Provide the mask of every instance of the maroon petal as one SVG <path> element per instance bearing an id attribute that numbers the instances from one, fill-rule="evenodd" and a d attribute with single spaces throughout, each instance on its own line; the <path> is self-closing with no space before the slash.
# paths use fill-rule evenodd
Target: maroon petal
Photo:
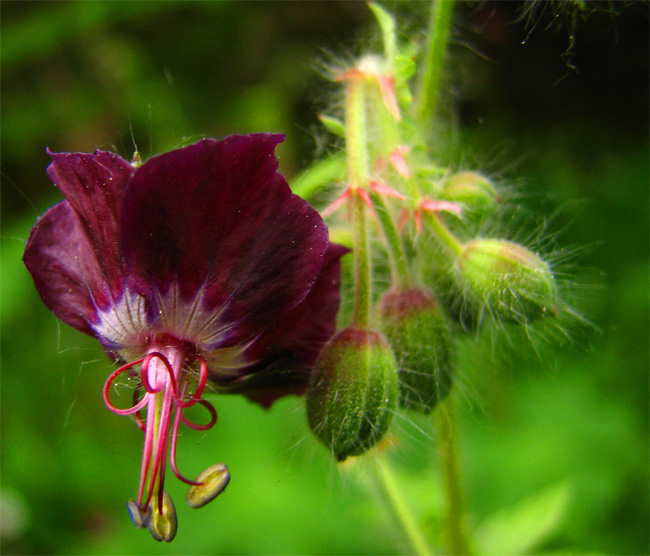
<path id="1" fill-rule="evenodd" d="M 318 276 L 327 244 L 327 229 L 319 215 L 305 202 L 291 193 L 285 180 L 278 172 L 274 149 L 283 137 L 278 135 L 258 134 L 249 136 L 233 136 L 220 141 L 207 139 L 190 146 L 152 158 L 137 169 L 124 196 L 121 240 L 133 288 L 158 304 L 157 311 L 164 316 L 165 326 L 203 348 L 240 344 L 251 339 L 304 299 Z"/>
<path id="2" fill-rule="evenodd" d="M 325 345 L 334 333 L 336 326 L 336 316 L 338 312 L 340 300 L 340 258 L 350 251 L 345 246 L 330 243 L 326 252 L 322 269 L 317 280 L 306 298 L 301 303 L 278 320 L 275 325 L 259 338 L 247 352 L 247 357 L 257 360 L 264 360 L 268 363 L 277 357 L 288 357 L 300 362 L 304 366 L 311 367 L 316 361 Z"/>
<path id="3" fill-rule="evenodd" d="M 98 151 L 94 154 L 76 153 L 52 153 L 48 151 L 53 160 L 48 169 L 48 175 L 55 185 L 62 191 L 70 205 L 77 213 L 94 250 L 100 267 L 110 286 L 113 296 L 118 297 L 122 288 L 122 261 L 119 246 L 119 217 L 122 198 L 127 183 L 133 172 L 133 167 L 127 162 L 114 153 Z"/>
<path id="4" fill-rule="evenodd" d="M 93 248 L 89 241 L 79 217 L 66 200 L 49 209 L 37 222 L 30 234 L 24 255 L 24 263 L 32 276 L 36 287 L 44 303 L 55 315 L 68 324 L 85 333 L 92 335 L 91 325 L 98 321 L 94 300 L 106 301 L 105 282 Z"/>
<path id="5" fill-rule="evenodd" d="M 240 378 L 232 382 L 232 374 L 227 372 L 220 376 L 219 369 L 211 369 L 211 380 L 224 391 L 241 393 L 267 408 L 278 398 L 288 394 L 301 394 L 306 387 L 311 369 L 336 329 L 336 317 L 340 302 L 340 258 L 350 250 L 342 246 L 329 243 L 320 275 L 307 297 L 297 306 L 287 313 L 251 345 L 244 357 L 252 363 L 239 369 Z"/>

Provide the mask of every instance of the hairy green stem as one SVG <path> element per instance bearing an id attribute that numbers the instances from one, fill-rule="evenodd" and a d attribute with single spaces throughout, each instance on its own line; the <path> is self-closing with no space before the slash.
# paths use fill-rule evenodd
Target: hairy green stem
<path id="1" fill-rule="evenodd" d="M 404 290 L 409 288 L 411 284 L 411 279 L 406 257 L 399 234 L 393 219 L 385 202 L 381 195 L 373 192 L 371 198 L 377 216 L 387 242 L 389 258 L 390 260 L 393 286 L 396 286 Z"/>
<path id="2" fill-rule="evenodd" d="M 448 229 L 442 222 L 437 214 L 427 211 L 423 211 L 425 217 L 437 240 L 450 252 L 457 257 L 462 253 L 463 245 Z"/>
<path id="3" fill-rule="evenodd" d="M 439 436 L 439 450 L 441 462 L 441 470 L 446 503 L 445 534 L 446 545 L 445 552 L 451 556 L 462 556 L 470 554 L 469 545 L 464 531 L 463 520 L 463 503 L 456 441 L 457 433 L 453 403 L 453 397 L 451 396 L 438 408 L 437 417 Z"/>
<path id="4" fill-rule="evenodd" d="M 366 78 L 354 76 L 348 79 L 346 94 L 346 146 L 350 194 L 349 201 L 350 213 L 353 225 L 354 241 L 354 269 L 355 287 L 353 325 L 360 328 L 369 328 L 370 322 L 371 288 L 370 258 L 366 218 L 364 202 L 358 190 L 367 188 L 369 180 L 367 142 L 366 129 L 365 98 Z"/>
<path id="5" fill-rule="evenodd" d="M 427 35 L 428 39 L 424 62 L 424 66 L 420 79 L 419 88 L 417 92 L 416 118 L 422 124 L 427 122 L 431 116 L 435 115 L 439 94 L 444 57 L 449 36 L 451 21 L 455 0 L 432 0 L 429 24 Z"/>
<path id="6" fill-rule="evenodd" d="M 367 187 L 369 179 L 366 122 L 366 78 L 362 76 L 350 76 L 347 82 L 345 109 L 346 146 L 349 185 L 353 190 L 361 187 Z"/>
<path id="7" fill-rule="evenodd" d="M 384 456 L 377 449 L 375 461 L 378 482 L 385 500 L 404 533 L 412 548 L 412 553 L 421 556 L 429 556 L 433 554 L 425 536 L 421 530 L 416 519 L 404 498 L 400 489 L 391 466 Z"/>
<path id="8" fill-rule="evenodd" d="M 367 234 L 366 211 L 366 206 L 359 194 L 353 194 L 349 200 L 350 207 L 353 223 L 354 245 L 354 276 L 355 280 L 353 326 L 365 329 L 370 327 L 370 306 L 371 302 L 370 279 L 370 265 L 369 246 Z"/>
<path id="9" fill-rule="evenodd" d="M 439 449 L 442 477 L 446 503 L 445 529 L 446 553 L 452 556 L 468 555 L 471 551 L 463 528 L 463 504 L 457 448 L 457 434 L 452 395 L 438 409 L 436 416 L 439 434 Z M 432 0 L 428 33 L 428 40 L 417 98 L 416 118 L 421 125 L 426 124 L 436 113 L 440 92 L 440 84 L 445 54 L 449 36 L 451 21 L 455 0 Z M 438 241 L 444 246 L 448 254 L 458 257 L 462 253 L 463 245 L 448 229 L 437 214 L 425 211 L 427 222 Z"/>

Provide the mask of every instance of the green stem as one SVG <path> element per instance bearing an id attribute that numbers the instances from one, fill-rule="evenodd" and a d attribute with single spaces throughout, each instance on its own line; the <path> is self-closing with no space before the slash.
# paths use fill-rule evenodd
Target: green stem
<path id="1" fill-rule="evenodd" d="M 451 253 L 457 257 L 463 252 L 463 245 L 448 229 L 441 221 L 437 215 L 429 211 L 423 211 L 424 215 L 431 227 L 434 234 L 440 243 L 450 251 Z"/>
<path id="2" fill-rule="evenodd" d="M 379 485 L 390 510 L 401 527 L 413 550 L 413 554 L 420 556 L 429 556 L 433 554 L 426 539 L 409 507 L 404 498 L 399 487 L 393 470 L 382 454 L 377 451 L 376 464 L 376 468 Z"/>
<path id="3" fill-rule="evenodd" d="M 450 26 L 455 0 L 432 0 L 429 24 L 427 48 L 425 54 L 423 71 L 417 96 L 416 116 L 420 123 L 425 124 L 435 112 L 437 107 L 444 56 L 449 36 Z"/>
<path id="4" fill-rule="evenodd" d="M 457 430 L 454 413 L 453 399 L 451 395 L 439 408 L 437 414 L 437 420 L 439 435 L 439 449 L 441 461 L 441 469 L 446 502 L 446 517 L 445 521 L 446 539 L 446 554 L 453 556 L 460 556 L 470 554 L 469 545 L 463 528 L 463 501 L 460 480 L 459 466 L 456 442 Z"/>
<path id="5" fill-rule="evenodd" d="M 293 193 L 308 201 L 324 188 L 332 183 L 336 182 L 345 172 L 345 162 L 344 153 L 336 153 L 323 160 L 316 162 L 304 173 L 293 180 L 290 185 Z"/>
<path id="6" fill-rule="evenodd" d="M 347 83 L 345 111 L 346 141 L 349 186 L 353 189 L 367 186 L 369 179 L 366 127 L 366 90 L 366 78 L 354 76 L 349 78 Z"/>
<path id="7" fill-rule="evenodd" d="M 393 285 L 398 287 L 404 290 L 409 288 L 411 284 L 411 278 L 406 258 L 400 237 L 392 217 L 384 200 L 381 195 L 373 192 L 371 198 L 374 208 L 388 245 L 388 253 L 390 259 Z"/>
<path id="8" fill-rule="evenodd" d="M 411 283 L 410 274 L 401 239 L 391 214 L 382 195 L 371 190 L 370 197 L 386 240 L 389 254 L 393 286 L 405 289 L 409 287 Z M 373 127 L 373 144 L 381 146 L 376 154 L 379 157 L 389 159 L 391 150 L 402 144 L 398 124 L 395 118 L 387 109 L 379 88 L 375 82 L 368 87 L 366 98 L 368 113 L 372 119 Z M 406 192 L 407 196 L 416 197 L 417 187 L 409 182 L 404 184 L 409 188 Z"/>
<path id="9" fill-rule="evenodd" d="M 353 323 L 353 327 L 368 329 L 370 324 L 370 303 L 371 299 L 370 284 L 370 262 L 366 218 L 366 206 L 359 194 L 353 194 L 349 201 L 353 223 L 354 245 L 354 267 L 355 289 Z"/>
<path id="10" fill-rule="evenodd" d="M 358 189 L 367 188 L 369 180 L 367 142 L 366 131 L 365 96 L 366 80 L 362 77 L 352 77 L 348 80 L 346 94 L 346 145 L 349 186 L 351 194 L 349 200 L 350 211 L 353 225 L 354 241 L 354 258 L 355 296 L 353 320 L 353 326 L 361 328 L 369 328 L 370 318 L 371 292 L 370 287 L 370 258 L 366 218 L 365 212 L 366 208 Z"/>

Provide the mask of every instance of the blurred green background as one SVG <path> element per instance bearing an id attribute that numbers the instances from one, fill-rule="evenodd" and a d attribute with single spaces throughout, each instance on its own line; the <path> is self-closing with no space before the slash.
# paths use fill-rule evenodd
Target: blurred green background
<path id="1" fill-rule="evenodd" d="M 395 554 L 406 550 L 360 464 L 341 470 L 309 434 L 300 398 L 284 399 L 268 412 L 236 397 L 214 398 L 220 423 L 206 435 L 189 431 L 180 439 L 179 464 L 189 476 L 220 460 L 229 464 L 233 479 L 225 495 L 198 512 L 181 505 L 184 487 L 171 476 L 167 484 L 178 509 L 179 533 L 172 546 L 161 545 L 131 526 L 124 505 L 136 492 L 142 436 L 136 426 L 104 409 L 100 391 L 111 365 L 94 341 L 59 323 L 43 306 L 21 261 L 26 238 L 37 217 L 61 197 L 45 176 L 47 145 L 54 151 L 112 149 L 129 159 L 135 142 L 144 158 L 203 137 L 268 130 L 288 134 L 279 150 L 282 171 L 290 178 L 298 176 L 323 146 L 315 115 L 328 104 L 330 86 L 318 73 L 325 60 L 346 58 L 368 44 L 360 33 L 372 24 L 370 11 L 360 2 L 2 2 L 2 14 L 2 232 L 2 422 L 2 554 Z M 574 336 L 576 347 L 561 346 L 554 360 L 524 352 L 503 358 L 486 342 L 461 345 L 459 377 L 460 449 L 469 528 L 484 531 L 508 509 L 548 488 L 565 489 L 568 501 L 554 518 L 558 526 L 526 550 L 538 553 L 647 554 L 649 533 L 648 356 L 648 3 L 598 3 L 586 12 L 554 14 L 559 3 L 539 3 L 531 21 L 521 17 L 520 2 L 462 3 L 458 10 L 446 89 L 454 95 L 459 132 L 453 139 L 462 159 L 510 182 L 524 181 L 533 199 L 550 197 L 564 230 L 557 242 L 577 249 L 580 308 L 597 328 Z M 390 456 L 404 493 L 421 521 L 435 530 L 441 506 L 432 422 L 406 414 L 398 422 L 398 441 Z M 409 30 L 422 23 L 426 3 L 392 3 Z"/>

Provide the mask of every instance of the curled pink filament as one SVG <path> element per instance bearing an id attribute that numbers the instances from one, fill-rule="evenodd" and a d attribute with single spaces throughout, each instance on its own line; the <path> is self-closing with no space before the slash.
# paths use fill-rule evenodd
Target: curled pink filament
<path id="1" fill-rule="evenodd" d="M 159 511 L 162 512 L 164 479 L 168 452 L 172 471 L 181 481 L 194 486 L 202 486 L 201 482 L 193 481 L 182 475 L 178 469 L 176 456 L 178 431 L 181 421 L 190 428 L 201 431 L 211 429 L 217 422 L 217 411 L 211 403 L 201 397 L 207 384 L 208 366 L 202 355 L 187 359 L 182 348 L 165 346 L 159 350 L 152 350 L 143 357 L 123 365 L 109 376 L 103 388 L 103 398 L 108 409 L 119 415 L 134 415 L 137 424 L 145 433 L 139 488 L 136 503 L 141 513 L 146 514 L 152 498 L 156 496 Z M 117 378 L 128 371 L 134 377 L 139 375 L 131 369 L 140 364 L 140 384 L 133 392 L 133 404 L 126 408 L 118 408 L 110 401 L 110 391 Z M 199 404 L 208 410 L 211 419 L 205 424 L 194 423 L 183 415 L 183 410 Z M 194 374 L 183 368 L 195 362 L 199 363 L 198 379 L 193 393 L 189 394 Z M 142 413 L 146 407 L 146 418 Z"/>

